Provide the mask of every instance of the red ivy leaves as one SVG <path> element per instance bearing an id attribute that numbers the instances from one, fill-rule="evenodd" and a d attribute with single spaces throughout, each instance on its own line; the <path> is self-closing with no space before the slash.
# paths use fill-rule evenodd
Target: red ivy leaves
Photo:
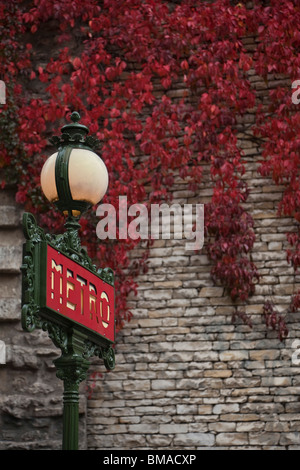
<path id="1" fill-rule="evenodd" d="M 287 73 L 293 80 L 299 71 L 299 11 L 296 1 L 271 0 L 268 7 L 257 1 L 251 10 L 242 1 L 233 6 L 229 0 L 218 0 L 208 3 L 189 0 L 173 4 L 155 0 L 105 0 L 100 4 L 95 0 L 32 0 L 25 3 L 21 0 L 14 0 L 0 7 L 1 76 L 12 84 L 10 110 L 6 107 L 1 108 L 1 117 L 6 136 L 1 147 L 1 166 L 13 165 L 18 184 L 17 200 L 37 212 L 45 227 L 60 230 L 62 222 L 61 215 L 49 216 L 48 207 L 39 190 L 39 175 L 46 153 L 48 132 L 59 128 L 71 110 L 79 109 L 83 121 L 101 141 L 101 154 L 109 170 L 110 186 L 104 201 L 118 206 L 118 195 L 128 195 L 128 204 L 144 201 L 150 202 L 168 198 L 176 175 L 189 181 L 189 187 L 195 191 L 202 180 L 203 165 L 210 165 L 210 173 L 213 184 L 213 196 L 205 211 L 205 223 L 207 252 L 213 262 L 212 277 L 224 285 L 233 299 L 245 301 L 254 291 L 254 286 L 258 279 L 258 271 L 249 258 L 254 242 L 253 219 L 242 205 L 247 201 L 248 189 L 243 178 L 245 167 L 236 137 L 238 120 L 258 103 L 247 74 L 252 66 L 266 79 L 270 72 Z M 300 219 L 298 171 L 299 163 L 299 113 L 291 103 L 290 89 L 282 87 L 270 91 L 270 109 L 257 107 L 255 137 L 264 139 L 262 173 L 272 175 L 275 181 L 287 187 L 279 208 L 282 213 Z M 110 265 L 117 272 L 118 292 L 117 307 L 119 328 L 131 316 L 126 300 L 128 295 L 136 289 L 135 277 L 141 269 L 146 269 L 146 256 L 129 268 L 129 253 L 139 242 L 130 240 L 98 242 L 95 232 L 96 221 L 95 214 L 88 214 L 82 221 L 82 233 L 90 253 L 100 265 Z M 50 23 L 52 29 L 53 45 L 48 63 L 40 64 L 35 54 L 38 40 Z M 249 53 L 241 38 L 250 34 L 257 35 L 258 41 L 254 54 Z M 30 85 L 36 96 L 31 97 L 25 89 L 22 97 L 20 83 Z M 289 257 L 295 266 L 299 255 L 298 242 L 294 242 L 295 252 Z M 75 50 L 71 40 L 75 33 L 79 40 Z M 22 44 L 25 29 L 28 37 L 27 47 Z M 146 193 L 145 185 L 150 186 L 150 193 Z M 184 86 L 184 92 L 176 94 Z"/>
<path id="2" fill-rule="evenodd" d="M 254 222 L 251 217 L 234 199 L 221 197 L 224 194 L 214 194 L 212 203 L 206 205 L 205 214 L 205 222 L 206 236 L 208 237 L 207 246 L 208 253 L 210 257 L 215 264 L 212 270 L 212 276 L 215 281 L 220 281 L 227 289 L 233 301 L 237 299 L 245 300 L 254 293 L 255 284 L 259 281 L 258 271 L 254 264 L 249 260 L 248 256 L 252 249 L 255 237 L 252 227 Z"/>
<path id="3" fill-rule="evenodd" d="M 277 0 L 264 7 L 257 2 L 255 12 L 260 24 L 258 28 L 259 40 L 258 47 L 254 54 L 256 70 L 267 79 L 270 73 L 279 73 L 290 79 L 287 83 L 269 90 L 269 106 L 258 107 L 257 124 L 254 134 L 261 139 L 263 161 L 260 168 L 261 175 L 270 175 L 276 184 L 283 185 L 284 189 L 282 198 L 278 206 L 278 214 L 293 217 L 295 221 L 300 222 L 299 152 L 300 148 L 300 116 L 299 107 L 293 103 L 292 96 L 293 90 L 291 86 L 294 80 L 299 79 L 300 59 L 299 49 L 300 45 L 299 23 L 300 19 L 300 11 L 298 2 L 294 1 L 285 2 Z M 300 264 L 300 243 L 299 230 L 295 233 L 286 234 L 291 247 L 287 251 L 287 258 L 296 271 Z M 278 330 L 281 338 L 285 336 L 286 330 L 281 316 L 277 322 L 277 317 L 274 312 L 270 313 L 270 304 L 265 308 L 269 312 L 266 316 L 267 324 Z M 290 310 L 295 312 L 299 307 L 299 292 L 292 299 Z"/>
<path id="4" fill-rule="evenodd" d="M 263 309 L 263 313 L 266 325 L 268 327 L 272 329 L 277 332 L 278 338 L 282 341 L 287 337 L 288 333 L 288 329 L 286 325 L 286 322 L 283 316 L 278 313 L 271 302 L 266 302 Z"/>

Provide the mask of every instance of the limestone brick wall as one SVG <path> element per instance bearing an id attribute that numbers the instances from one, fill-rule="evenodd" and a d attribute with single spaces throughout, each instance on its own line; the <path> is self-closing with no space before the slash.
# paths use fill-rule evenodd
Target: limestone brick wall
<path id="1" fill-rule="evenodd" d="M 222 288 L 213 284 L 210 277 L 210 264 L 204 250 L 198 254 L 185 250 L 185 240 L 157 240 L 150 253 L 149 272 L 139 278 L 138 295 L 130 300 L 134 317 L 118 335 L 116 350 L 116 367 L 113 372 L 103 373 L 103 368 L 95 366 L 95 370 L 104 375 L 89 382 L 93 392 L 88 402 L 88 447 L 92 449 L 208 449 L 213 448 L 236 449 L 298 449 L 300 445 L 300 368 L 292 357 L 297 354 L 295 339 L 299 338 L 299 314 L 288 314 L 289 337 L 281 343 L 273 331 L 267 331 L 262 316 L 262 308 L 265 300 L 272 300 L 280 313 L 287 310 L 291 292 L 297 288 L 299 282 L 285 258 L 286 232 L 294 228 L 292 220 L 277 218 L 276 211 L 282 188 L 274 186 L 270 180 L 260 177 L 257 172 L 259 153 L 257 148 L 247 142 L 240 141 L 245 150 L 247 162 L 246 177 L 251 190 L 248 202 L 255 221 L 256 244 L 251 256 L 259 269 L 261 281 L 245 309 L 252 317 L 253 329 L 243 324 L 232 324 L 232 317 L 235 307 Z M 204 203 L 208 201 L 211 194 L 207 178 L 200 193 L 195 195 L 187 191 L 185 183 L 179 180 L 174 191 L 174 203 Z M 138 249 L 133 256 L 141 255 Z"/>
<path id="2" fill-rule="evenodd" d="M 257 173 L 261 151 L 244 135 L 241 121 L 239 139 L 247 160 L 245 178 L 251 190 L 247 205 L 255 221 L 256 242 L 251 257 L 259 269 L 261 281 L 245 309 L 252 317 L 253 329 L 241 323 L 233 324 L 231 318 L 235 308 L 221 286 L 214 285 L 210 276 L 211 266 L 204 249 L 198 254 L 185 250 L 185 240 L 157 240 L 151 249 L 148 272 L 139 277 L 138 295 L 129 299 L 134 317 L 117 336 L 115 370 L 107 373 L 101 361 L 94 361 L 90 373 L 100 373 L 82 384 L 80 408 L 80 447 L 91 449 L 288 449 L 300 449 L 300 367 L 297 360 L 297 342 L 300 337 L 299 313 L 287 314 L 289 337 L 281 343 L 274 332 L 266 330 L 262 317 L 262 308 L 265 300 L 272 300 L 280 313 L 287 310 L 291 293 L 299 287 L 300 281 L 286 261 L 286 232 L 296 228 L 290 218 L 278 218 L 276 212 L 282 189 Z M 56 378 L 53 361 L 59 354 L 46 333 L 40 330 L 29 334 L 22 331 L 20 306 L 21 292 L 20 264 L 23 239 L 20 220 L 23 210 L 14 203 L 14 188 L 0 191 L 0 342 L 0 449 L 57 449 L 61 447 L 62 423 L 62 382 Z M 197 195 L 187 191 L 187 183 L 178 178 L 174 187 L 174 203 L 206 204 L 210 199 L 212 191 L 209 181 L 208 169 L 204 168 L 204 180 L 200 191 Z M 250 80 L 263 101 L 267 95 L 267 85 L 250 72 Z M 170 95 L 180 98 L 182 92 L 178 83 Z M 282 76 L 268 82 L 269 87 L 279 85 Z M 133 252 L 133 259 L 142 255 L 143 246 Z M 245 40 L 250 50 L 256 46 L 250 37 Z M 250 112 L 244 119 L 249 124 L 255 120 Z M 47 51 L 43 45 L 43 58 Z"/>
<path id="3" fill-rule="evenodd" d="M 0 295 L 0 450 L 17 449 L 17 450 L 60 449 L 62 441 L 62 398 L 63 388 L 61 380 L 57 379 L 53 360 L 59 356 L 59 351 L 53 345 L 46 332 L 39 330 L 29 333 L 23 332 L 21 324 L 21 276 L 20 267 L 22 263 L 22 246 L 24 239 L 21 226 L 22 208 L 16 205 L 14 195 L 16 191 L 12 188 L 0 191 L 0 280 L 1 284 Z M 86 448 L 86 396 L 82 393 L 80 401 L 80 448 Z M 85 392 L 85 384 L 83 384 L 83 393 Z"/>
<path id="4" fill-rule="evenodd" d="M 275 215 L 281 189 L 257 174 L 258 149 L 251 147 L 245 149 L 248 159 L 246 177 L 251 188 L 249 203 L 255 221 L 256 243 L 252 256 L 260 270 L 261 282 L 245 309 L 252 315 L 253 329 L 241 324 L 233 324 L 231 320 L 234 307 L 220 286 L 215 286 L 210 279 L 210 265 L 204 250 L 198 254 L 185 250 L 185 240 L 157 240 L 150 253 L 148 273 L 139 278 L 138 295 L 130 300 L 134 317 L 118 335 L 116 349 L 116 370 L 107 374 L 102 363 L 95 361 L 91 371 L 102 375 L 87 381 L 91 394 L 84 393 L 86 384 L 82 384 L 80 447 L 92 449 L 153 449 L 268 448 L 299 449 L 299 376 L 300 368 L 292 358 L 298 352 L 295 340 L 299 338 L 299 314 L 288 314 L 289 338 L 281 343 L 275 333 L 266 330 L 262 318 L 262 306 L 265 299 L 272 299 L 279 311 L 285 311 L 290 300 L 290 294 L 299 283 L 285 257 L 286 231 L 294 228 L 291 219 L 280 219 Z M 14 189 L 1 191 L 1 210 L 0 250 L 1 262 L 0 339 L 6 347 L 4 363 L 0 364 L 0 449 L 59 449 L 61 445 L 62 421 L 62 383 L 56 378 L 53 363 L 58 354 L 45 332 L 23 333 L 20 321 L 20 304 L 21 290 L 20 275 L 22 235 L 20 222 L 22 210 L 14 204 Z M 212 194 L 206 178 L 198 196 L 188 192 L 185 183 L 178 179 L 174 193 L 174 203 L 206 203 Z M 142 247 L 133 254 L 137 258 L 142 252 Z"/>
<path id="5" fill-rule="evenodd" d="M 140 277 L 138 295 L 130 300 L 134 319 L 118 334 L 116 350 L 116 370 L 89 382 L 93 392 L 88 402 L 88 447 L 97 449 L 110 448 L 192 449 L 213 448 L 236 449 L 298 449 L 300 445 L 300 404 L 299 400 L 300 370 L 298 363 L 299 313 L 288 313 L 286 318 L 290 336 L 283 342 L 279 341 L 275 332 L 267 330 L 262 317 L 263 305 L 266 300 L 272 301 L 280 313 L 287 313 L 291 295 L 299 289 L 299 280 L 286 260 L 286 233 L 297 228 L 291 219 L 277 217 L 277 208 L 283 189 L 258 173 L 261 151 L 244 132 L 245 126 L 254 122 L 254 114 L 250 113 L 239 124 L 239 144 L 245 153 L 246 169 L 245 178 L 251 191 L 246 206 L 254 218 L 256 239 L 251 258 L 259 269 L 261 278 L 254 295 L 245 306 L 246 313 L 251 315 L 253 327 L 232 323 L 232 315 L 236 308 L 221 287 L 213 284 L 210 275 L 211 266 L 204 249 L 198 254 L 185 250 L 185 240 L 157 240 L 150 253 L 148 273 Z M 207 168 L 204 168 L 204 179 L 199 195 L 188 192 L 186 183 L 178 178 L 174 188 L 174 203 L 185 204 L 208 203 L 212 194 Z M 268 88 L 288 84 L 282 76 L 271 77 L 267 85 L 250 70 L 249 78 L 263 104 L 267 99 Z M 255 50 L 254 38 L 245 38 L 248 50 Z M 141 256 L 141 249 L 134 252 L 133 257 Z M 179 85 L 175 96 L 181 94 Z M 102 371 L 101 367 L 95 367 L 95 371 Z"/>
<path id="6" fill-rule="evenodd" d="M 277 217 L 277 208 L 283 189 L 258 173 L 261 150 L 245 133 L 245 126 L 255 122 L 254 115 L 250 111 L 239 124 L 239 144 L 245 153 L 246 169 L 245 177 L 250 190 L 247 206 L 255 221 L 256 242 L 250 257 L 258 268 L 261 277 L 254 296 L 246 303 L 245 310 L 252 317 L 253 329 L 241 323 L 232 324 L 232 315 L 236 308 L 221 287 L 213 284 L 210 275 L 211 266 L 204 249 L 198 254 L 185 250 L 185 240 L 157 240 L 150 252 L 148 273 L 139 277 L 138 295 L 130 300 L 134 317 L 118 335 L 116 349 L 116 369 L 106 374 L 102 368 L 95 365 L 94 370 L 104 374 L 88 383 L 94 391 L 88 401 L 87 430 L 88 447 L 92 449 L 248 449 L 300 449 L 300 368 L 297 360 L 300 334 L 299 313 L 287 313 L 289 336 L 284 342 L 280 342 L 275 332 L 266 329 L 262 315 L 263 304 L 267 300 L 272 301 L 279 312 L 287 312 L 292 293 L 298 291 L 300 280 L 286 260 L 286 233 L 297 228 L 291 219 Z M 207 204 L 212 194 L 208 171 L 205 167 L 202 188 L 198 194 L 189 193 L 186 183 L 178 178 L 174 188 L 174 203 Z M 270 76 L 267 84 L 250 70 L 249 79 L 263 104 L 268 101 L 268 89 L 289 83 L 281 76 Z M 244 43 L 249 51 L 255 50 L 255 40 L 246 37 Z M 179 98 L 181 94 L 179 83 L 177 89 L 169 92 Z M 133 257 L 141 256 L 141 249 L 134 252 Z"/>

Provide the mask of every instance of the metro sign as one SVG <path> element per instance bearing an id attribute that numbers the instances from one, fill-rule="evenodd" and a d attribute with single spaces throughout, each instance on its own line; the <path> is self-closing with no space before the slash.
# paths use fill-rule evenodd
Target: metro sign
<path id="1" fill-rule="evenodd" d="M 85 268 L 49 245 L 47 245 L 46 266 L 46 293 L 43 307 L 52 311 L 102 336 L 109 341 L 114 342 L 115 336 L 114 305 L 114 287 L 89 270 Z"/>
<path id="2" fill-rule="evenodd" d="M 103 359 L 106 370 L 112 370 L 115 366 L 115 355 L 114 351 L 115 335 L 115 300 L 114 273 L 109 267 L 97 268 L 93 263 L 82 246 L 73 225 L 69 225 L 65 233 L 56 235 L 45 234 L 43 229 L 38 226 L 33 215 L 25 212 L 23 216 L 23 230 L 26 241 L 23 245 L 23 253 L 21 270 L 22 274 L 22 295 L 21 318 L 22 327 L 24 331 L 31 332 L 38 328 L 47 331 L 55 346 L 60 348 L 62 352 L 62 357 L 70 358 L 72 354 L 86 363 L 87 359 L 93 356 L 97 356 Z"/>

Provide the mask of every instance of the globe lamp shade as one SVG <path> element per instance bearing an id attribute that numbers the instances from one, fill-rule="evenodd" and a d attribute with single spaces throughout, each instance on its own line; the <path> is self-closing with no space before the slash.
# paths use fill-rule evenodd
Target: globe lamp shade
<path id="1" fill-rule="evenodd" d="M 44 194 L 49 201 L 57 206 L 62 212 L 70 214 L 74 216 L 80 216 L 82 212 L 91 206 L 100 202 L 106 193 L 108 186 L 108 174 L 106 166 L 100 157 L 91 150 L 85 148 L 66 146 L 49 157 L 46 161 L 42 169 L 41 176 L 41 187 Z"/>

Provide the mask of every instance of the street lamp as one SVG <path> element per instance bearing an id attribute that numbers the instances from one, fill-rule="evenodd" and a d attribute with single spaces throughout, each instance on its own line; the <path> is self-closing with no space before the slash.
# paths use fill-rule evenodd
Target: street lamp
<path id="1" fill-rule="evenodd" d="M 63 410 L 63 438 L 62 449 L 75 451 L 78 447 L 79 390 L 79 383 L 85 379 L 90 364 L 88 359 L 95 355 L 103 359 L 105 367 L 109 370 L 115 368 L 115 359 L 113 347 L 115 336 L 114 303 L 114 273 L 109 267 L 97 269 L 81 244 L 78 232 L 80 227 L 79 220 L 81 214 L 93 205 L 99 203 L 107 191 L 108 183 L 108 173 L 104 163 L 94 151 L 99 141 L 88 134 L 90 129 L 79 123 L 80 117 L 79 112 L 72 112 L 71 123 L 62 127 L 60 136 L 51 137 L 50 142 L 57 147 L 57 151 L 46 160 L 41 173 L 41 186 L 46 198 L 67 216 L 64 233 L 56 235 L 45 233 L 43 229 L 37 226 L 34 216 L 28 212 L 23 214 L 23 229 L 26 240 L 23 246 L 22 281 L 22 328 L 29 333 L 37 327 L 47 331 L 54 344 L 61 349 L 62 355 L 54 361 L 57 371 L 57 377 L 64 381 Z"/>
<path id="2" fill-rule="evenodd" d="M 61 136 L 54 136 L 49 139 L 52 144 L 57 147 L 57 151 L 48 158 L 44 164 L 41 173 L 41 187 L 44 194 L 48 200 L 52 203 L 63 213 L 68 216 L 65 225 L 66 231 L 64 238 L 67 248 L 77 251 L 81 251 L 81 243 L 78 234 L 80 228 L 79 219 L 82 213 L 92 206 L 100 202 L 106 193 L 108 186 L 108 172 L 103 160 L 93 151 L 99 144 L 98 139 L 88 135 L 89 129 L 85 126 L 79 123 L 80 117 L 79 113 L 75 111 L 71 115 L 71 123 L 62 127 L 61 132 Z"/>
<path id="3" fill-rule="evenodd" d="M 41 176 L 41 186 L 46 198 L 65 214 L 72 216 L 79 216 L 92 205 L 99 203 L 107 191 L 108 183 L 108 173 L 105 164 L 101 159 L 93 150 L 98 141 L 92 137 L 87 135 L 89 131 L 87 127 L 79 123 L 80 117 L 79 113 L 73 112 L 71 116 L 72 123 L 64 126 L 61 130 L 61 137 L 52 137 L 51 142 L 58 147 L 58 151 L 49 157 L 46 161 L 42 169 Z"/>

